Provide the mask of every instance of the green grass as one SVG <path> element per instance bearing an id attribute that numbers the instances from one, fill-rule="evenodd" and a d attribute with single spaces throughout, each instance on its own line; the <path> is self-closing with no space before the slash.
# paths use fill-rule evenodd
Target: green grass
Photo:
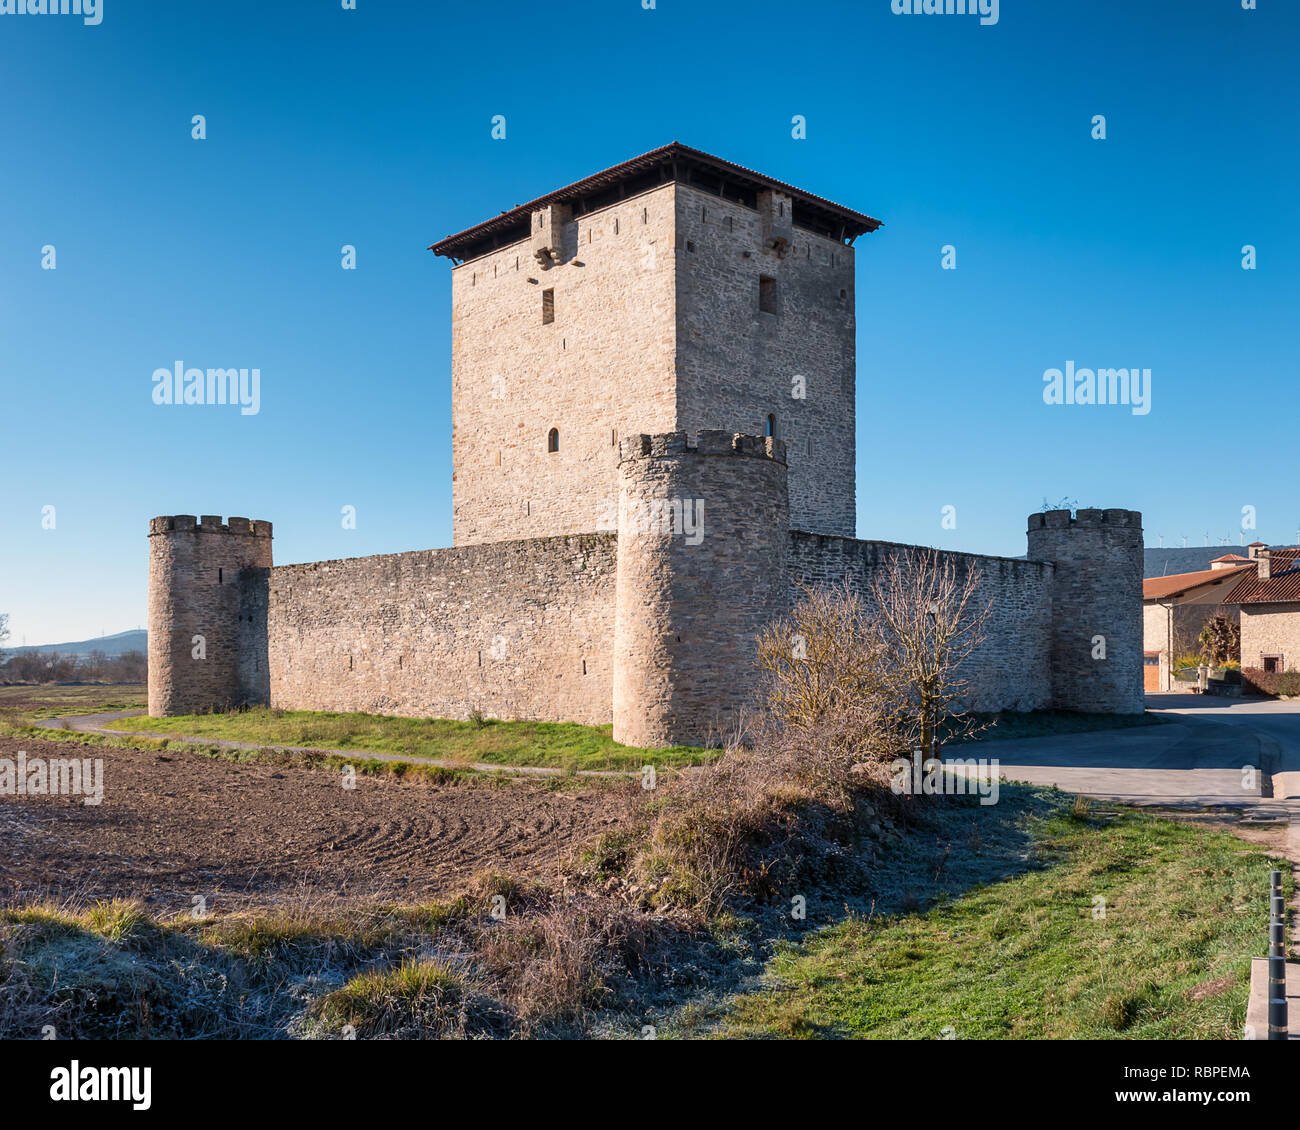
<path id="1" fill-rule="evenodd" d="M 717 754 L 695 748 L 644 749 L 620 745 L 612 740 L 612 726 L 589 726 L 572 723 L 517 722 L 485 719 L 481 723 L 365 714 L 286 711 L 255 708 L 242 711 L 161 718 L 133 718 L 110 724 L 110 728 L 174 734 L 197 738 L 219 738 L 273 745 L 302 746 L 437 758 L 466 764 L 480 762 L 503 766 L 530 766 L 595 770 L 636 770 L 645 765 L 680 766 L 705 763 Z"/>
<path id="2" fill-rule="evenodd" d="M 1132 715 L 1098 714 L 1059 710 L 1041 710 L 1028 712 L 1003 712 L 975 715 L 976 720 L 987 727 L 970 737 L 949 742 L 952 746 L 972 741 L 1018 739 L 1109 730 L 1163 724 L 1171 720 L 1161 715 L 1150 712 Z"/>
<path id="3" fill-rule="evenodd" d="M 846 1037 L 892 1039 L 958 1039 L 1240 1038 L 1248 992 L 1250 957 L 1266 954 L 1270 857 L 1232 836 L 1124 809 L 1112 820 L 1089 819 L 1086 810 L 1035 819 L 1034 835 L 1046 868 L 962 893 L 924 913 L 850 919 L 780 949 L 766 972 L 771 986 L 733 999 L 720 1034 L 744 1037 Z M 1096 897 L 1105 898 L 1105 917 L 1093 917 Z"/>
<path id="4" fill-rule="evenodd" d="M 147 690 L 144 684 L 87 684 L 83 685 L 28 685 L 0 686 L 0 712 L 16 711 L 34 718 L 47 718 L 65 715 L 86 714 L 145 707 L 147 703 Z"/>

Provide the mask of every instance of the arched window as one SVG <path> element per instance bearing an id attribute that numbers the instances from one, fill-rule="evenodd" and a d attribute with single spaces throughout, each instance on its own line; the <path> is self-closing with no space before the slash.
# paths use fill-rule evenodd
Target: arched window
<path id="1" fill-rule="evenodd" d="M 547 449 L 548 453 L 554 453 L 559 451 L 559 433 L 557 428 L 551 428 L 548 434 L 547 441 Z"/>
<path id="2" fill-rule="evenodd" d="M 767 416 L 766 431 L 766 437 L 777 437 L 777 424 L 775 414 L 770 414 Z"/>

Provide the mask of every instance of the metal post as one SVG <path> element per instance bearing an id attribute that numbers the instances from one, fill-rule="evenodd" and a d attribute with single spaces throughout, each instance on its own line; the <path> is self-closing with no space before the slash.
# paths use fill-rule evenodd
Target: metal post
<path id="1" fill-rule="evenodd" d="M 1285 909 L 1281 888 L 1281 871 L 1275 870 L 1270 872 L 1270 907 L 1268 975 L 1268 1039 L 1273 1040 L 1284 1040 L 1288 1038 L 1288 1005 L 1286 991 L 1285 918 Z"/>

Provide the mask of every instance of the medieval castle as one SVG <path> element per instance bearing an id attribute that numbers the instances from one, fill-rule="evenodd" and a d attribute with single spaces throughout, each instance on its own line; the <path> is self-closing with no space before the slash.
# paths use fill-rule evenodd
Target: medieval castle
<path id="1" fill-rule="evenodd" d="M 476 710 L 500 717 L 613 724 L 615 740 L 634 746 L 700 744 L 727 731 L 753 691 L 753 633 L 791 605 L 801 583 L 849 581 L 863 587 L 892 544 L 855 539 L 855 240 L 881 226 L 875 219 L 676 142 L 556 191 L 432 245 L 452 262 L 453 548 L 273 567 L 270 523 L 207 515 L 159 517 L 150 521 L 149 712 L 157 717 L 259 702 L 277 707 L 461 718 Z M 977 710 L 1060 708 L 1127 713 L 1142 712 L 1141 515 L 1124 509 L 1031 514 L 1026 559 L 951 554 L 961 565 L 978 566 L 992 610 L 973 672 Z"/>

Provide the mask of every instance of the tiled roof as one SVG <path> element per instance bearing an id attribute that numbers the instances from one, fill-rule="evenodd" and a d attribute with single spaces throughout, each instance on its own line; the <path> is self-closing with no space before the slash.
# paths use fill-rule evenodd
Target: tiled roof
<path id="1" fill-rule="evenodd" d="M 1213 559 L 1213 563 L 1222 562 L 1247 562 L 1251 560 L 1250 558 L 1236 554 L 1227 554 Z"/>
<path id="2" fill-rule="evenodd" d="M 1230 568 L 1205 570 L 1195 572 L 1143 579 L 1143 600 L 1163 599 L 1179 595 L 1203 585 L 1221 581 L 1248 571 L 1254 572 L 1254 564 L 1248 564 Z"/>
<path id="3" fill-rule="evenodd" d="M 1260 579 L 1255 571 L 1243 576 L 1224 601 L 1228 603 L 1300 602 L 1300 550 L 1272 550 L 1270 554 L 1271 576 L 1267 579 Z"/>
<path id="4" fill-rule="evenodd" d="M 771 188 L 792 197 L 795 226 L 802 226 L 801 217 L 815 229 L 831 230 L 849 239 L 881 227 L 879 220 L 744 167 L 678 143 L 673 142 L 509 210 L 461 232 L 438 241 L 428 249 L 436 254 L 456 259 L 470 259 L 505 242 L 527 237 L 531 214 L 545 205 L 572 201 L 629 190 L 642 191 L 656 183 L 667 183 L 677 179 L 690 185 L 692 172 L 701 173 L 709 180 L 725 186 L 750 192 Z"/>

